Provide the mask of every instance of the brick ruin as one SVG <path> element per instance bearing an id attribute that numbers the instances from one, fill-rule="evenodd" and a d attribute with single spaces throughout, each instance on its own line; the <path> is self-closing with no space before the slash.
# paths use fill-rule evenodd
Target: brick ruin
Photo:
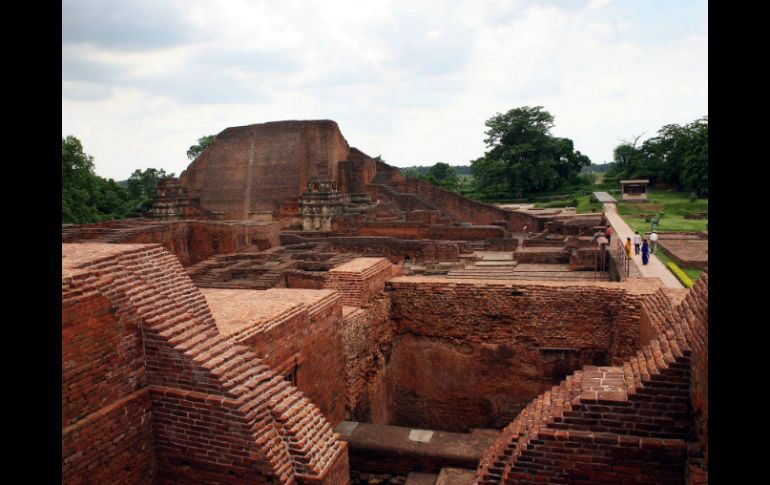
<path id="1" fill-rule="evenodd" d="M 481 483 L 707 483 L 708 455 L 708 272 L 689 290 L 668 290 L 657 280 L 617 279 L 610 253 L 604 267 L 596 267 L 602 253 L 593 236 L 607 224 L 602 215 L 545 210 L 515 211 L 484 204 L 400 175 L 399 171 L 348 145 L 334 121 L 293 121 L 226 129 L 178 179 L 164 180 L 152 210 L 144 218 L 62 227 L 62 483 Z"/>

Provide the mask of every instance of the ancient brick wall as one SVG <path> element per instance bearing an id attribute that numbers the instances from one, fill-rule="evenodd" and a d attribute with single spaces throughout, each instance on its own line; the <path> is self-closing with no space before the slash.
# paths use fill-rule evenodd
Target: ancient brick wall
<path id="1" fill-rule="evenodd" d="M 325 274 L 325 287 L 339 291 L 343 305 L 359 306 L 382 291 L 385 283 L 392 275 L 392 265 L 384 258 L 358 258 L 331 269 Z"/>
<path id="2" fill-rule="evenodd" d="M 84 225 L 76 227 L 63 226 L 62 235 L 62 242 L 75 242 L 86 241 L 129 244 L 141 244 L 160 243 L 169 251 L 175 254 L 185 267 L 209 258 L 214 255 L 230 253 L 251 247 L 262 250 L 280 245 L 279 232 L 279 225 L 275 223 L 241 221 L 237 222 L 211 221 L 167 221 L 126 220 L 103 224 Z"/>
<path id="3" fill-rule="evenodd" d="M 410 240 L 386 237 L 338 237 L 340 238 L 329 238 L 334 252 L 351 252 L 371 257 L 385 257 L 395 264 L 403 262 L 406 257 L 412 261 L 438 262 L 443 261 L 457 261 L 460 252 L 469 252 L 469 250 L 460 251 L 461 246 L 464 250 L 466 245 L 456 242 L 432 240 Z"/>
<path id="4" fill-rule="evenodd" d="M 707 401 L 707 361 L 708 295 L 707 280 L 701 280 L 672 311 L 665 301 L 665 289 L 644 300 L 645 324 L 648 333 L 658 328 L 659 333 L 619 367 L 587 367 L 569 376 L 557 386 L 537 397 L 501 434 L 494 444 L 483 455 L 476 473 L 477 483 L 488 485 L 504 483 L 567 483 L 583 481 L 587 483 L 708 483 Z M 689 441 L 693 436 L 700 447 L 700 459 Z"/>
<path id="5" fill-rule="evenodd" d="M 222 213 L 225 219 L 248 219 L 252 212 L 273 211 L 283 199 L 300 197 L 306 189 L 307 182 L 316 177 L 335 180 L 338 173 L 337 162 L 348 159 L 349 147 L 335 122 L 327 120 L 312 121 L 284 121 L 229 128 L 220 133 L 206 150 L 182 172 L 180 179 L 192 199 L 197 199 L 204 209 Z"/>
<path id="6" fill-rule="evenodd" d="M 706 270 L 697 280 L 685 299 L 677 308 L 677 316 L 687 323 L 688 341 L 692 350 L 691 360 L 690 401 L 693 411 L 695 437 L 702 457 L 706 477 L 703 483 L 707 483 L 708 457 L 708 274 Z"/>
<path id="7" fill-rule="evenodd" d="M 438 220 L 439 215 L 439 211 L 431 210 L 417 210 L 405 213 L 405 217 L 407 221 L 411 221 L 420 222 L 428 224 L 436 224 Z"/>
<path id="8" fill-rule="evenodd" d="M 510 421 L 537 395 L 558 382 L 566 375 L 587 364 L 605 364 L 621 361 L 636 350 L 641 309 L 640 294 L 652 293 L 658 286 L 641 287 L 633 294 L 617 284 L 603 283 L 531 283 L 473 282 L 424 277 L 403 277 L 390 280 L 385 287 L 391 302 L 391 318 L 395 326 L 393 350 L 394 392 L 394 424 L 463 432 L 471 427 L 499 427 Z"/>
<path id="9" fill-rule="evenodd" d="M 570 259 L 570 254 L 561 247 L 524 247 L 516 251 L 514 255 L 514 259 L 521 264 L 525 263 L 532 264 L 568 264 Z"/>
<path id="10" fill-rule="evenodd" d="M 66 427 L 62 428 L 62 483 L 69 484 L 114 483 L 155 483 L 157 467 L 154 452 L 150 401 L 147 386 L 140 390 L 120 398 Z"/>
<path id="11" fill-rule="evenodd" d="M 324 289 L 324 273 L 316 271 L 306 271 L 295 269 L 290 270 L 285 270 L 286 286 L 288 288 L 305 289 Z"/>
<path id="12" fill-rule="evenodd" d="M 280 245 L 278 233 L 279 229 L 278 225 L 273 223 L 246 222 L 240 223 L 208 222 L 197 222 L 190 222 L 189 249 L 190 259 L 181 263 L 186 266 L 197 263 L 217 254 L 225 254 L 239 251 L 248 248 L 254 248 L 258 250 L 263 250 Z"/>
<path id="13" fill-rule="evenodd" d="M 508 221 L 508 231 L 522 231 L 523 226 L 527 224 L 530 231 L 534 231 L 543 226 L 543 222 L 534 216 L 520 212 L 507 211 L 495 206 L 475 201 L 417 179 L 406 179 L 404 192 L 417 194 L 441 209 L 464 221 L 476 224 L 491 224 L 496 221 Z"/>
<path id="14" fill-rule="evenodd" d="M 246 348 L 219 334 L 204 297 L 183 272 L 178 260 L 158 245 L 79 244 L 63 246 L 63 308 L 73 309 L 68 300 L 77 302 L 79 295 L 97 294 L 109 301 L 109 311 L 123 329 L 141 326 L 152 419 L 138 419 L 141 424 L 152 422 L 154 455 L 158 482 L 199 483 L 210 480 L 220 483 L 328 483 L 321 479 L 337 466 L 343 445 L 335 439 L 332 429 L 317 407 Z M 115 446 L 96 448 L 102 453 L 88 464 L 90 477 L 110 473 Z M 121 410 L 117 414 L 142 433 L 136 417 Z M 119 421 L 109 420 L 102 430 L 120 432 Z M 68 463 L 63 455 L 63 468 L 78 468 L 77 458 Z M 97 443 L 78 440 L 73 447 L 90 447 Z M 94 431 L 82 428 L 80 436 L 94 436 Z M 63 446 L 67 447 L 67 429 L 63 424 Z M 83 419 L 96 418 L 103 414 L 98 411 Z M 83 317 L 73 313 L 72 321 L 80 321 Z M 89 361 L 99 353 L 87 353 Z M 89 422 L 102 426 L 97 418 Z M 118 346 L 119 353 L 128 349 Z M 141 451 L 134 448 L 141 460 Z M 94 305 L 102 310 L 106 305 Z"/>
<path id="15" fill-rule="evenodd" d="M 345 388 L 342 311 L 341 300 L 332 290 L 269 289 L 264 291 L 220 289 L 202 289 L 217 321 L 220 332 L 248 348 L 274 370 L 289 380 L 317 406 L 333 426 L 345 418 Z"/>
<path id="16" fill-rule="evenodd" d="M 362 193 L 366 191 L 365 186 L 376 176 L 377 164 L 376 160 L 370 157 L 354 147 L 351 146 L 347 161 L 342 161 L 338 164 L 339 176 L 338 190 L 349 193 Z"/>
<path id="17" fill-rule="evenodd" d="M 389 309 L 389 300 L 383 296 L 378 296 L 361 307 L 344 307 L 345 315 L 343 320 L 345 357 L 346 395 L 347 407 L 349 411 L 349 420 L 379 424 L 386 424 L 391 422 L 393 403 L 393 377 L 391 365 L 391 357 L 393 330 L 388 317 Z"/>
<path id="18" fill-rule="evenodd" d="M 128 483 L 151 483 L 156 473 L 151 426 L 150 411 L 140 327 L 136 321 L 122 321 L 116 316 L 112 301 L 98 292 L 81 290 L 71 279 L 80 277 L 65 272 L 62 283 L 62 474 L 64 483 L 102 483 L 113 480 Z"/>
<path id="19" fill-rule="evenodd" d="M 390 237 L 406 239 L 462 240 L 484 240 L 488 238 L 502 238 L 505 234 L 504 229 L 496 226 L 466 226 L 432 225 L 416 221 L 400 221 L 390 220 L 388 221 L 367 221 L 357 226 L 355 233 L 357 236 L 372 237 Z"/>

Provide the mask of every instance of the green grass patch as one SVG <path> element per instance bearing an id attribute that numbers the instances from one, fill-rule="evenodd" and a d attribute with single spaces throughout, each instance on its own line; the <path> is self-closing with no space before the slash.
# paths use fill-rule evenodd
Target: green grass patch
<path id="1" fill-rule="evenodd" d="M 690 288 L 693 286 L 693 282 L 674 262 L 670 261 L 665 265 L 677 278 L 682 284 L 686 288 Z"/>
<path id="2" fill-rule="evenodd" d="M 699 278 L 703 271 L 704 270 L 692 268 L 679 268 L 677 264 L 677 268 L 678 268 L 693 282 Z M 654 256 L 658 258 L 662 264 L 671 270 L 668 264 L 676 264 L 661 249 L 658 245 L 658 249 Z M 672 272 L 676 277 L 676 273 Z"/>
<path id="3" fill-rule="evenodd" d="M 697 232 L 707 230 L 708 218 L 702 219 L 685 219 L 685 215 L 700 213 L 708 214 L 708 199 L 692 199 L 691 194 L 687 192 L 650 191 L 648 195 L 648 203 L 630 202 L 618 202 L 618 212 L 629 226 L 635 231 L 646 232 L 651 230 L 651 224 L 641 217 L 635 217 L 642 214 L 653 215 L 660 218 L 656 228 L 656 232 Z"/>

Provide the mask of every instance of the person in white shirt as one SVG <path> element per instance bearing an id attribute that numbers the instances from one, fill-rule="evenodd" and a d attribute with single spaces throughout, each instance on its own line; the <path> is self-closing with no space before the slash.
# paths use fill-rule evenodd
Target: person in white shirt
<path id="1" fill-rule="evenodd" d="M 642 242 L 641 237 L 638 233 L 638 231 L 637 230 L 633 237 L 633 241 L 635 253 L 635 255 L 639 255 L 640 253 L 641 246 Z"/>
<path id="2" fill-rule="evenodd" d="M 656 252 L 658 236 L 656 232 L 654 231 L 650 234 L 651 248 L 651 253 L 653 254 Z"/>

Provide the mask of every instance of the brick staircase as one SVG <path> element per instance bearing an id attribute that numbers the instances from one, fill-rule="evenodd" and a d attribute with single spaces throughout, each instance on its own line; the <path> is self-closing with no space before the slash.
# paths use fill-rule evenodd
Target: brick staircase
<path id="1" fill-rule="evenodd" d="M 448 218 L 454 223 L 463 223 L 460 219 L 453 215 L 443 210 L 440 206 L 433 202 L 427 200 L 420 195 L 413 193 L 397 192 L 393 186 L 375 183 L 377 176 L 370 185 L 376 185 L 379 194 L 383 196 L 402 210 L 406 211 L 408 208 L 415 209 L 438 211 L 444 217 Z M 410 200 L 411 203 L 405 202 Z"/>
<path id="2" fill-rule="evenodd" d="M 684 300 L 672 311 L 667 311 L 660 298 L 645 306 L 648 316 L 658 331 L 657 335 L 630 359 L 615 367 L 585 367 L 535 399 L 501 434 L 494 444 L 485 451 L 476 473 L 476 483 L 487 485 L 529 483 L 684 483 L 687 442 L 692 440 L 691 382 L 693 347 L 702 353 L 707 332 L 707 276 L 705 272 Z"/>

